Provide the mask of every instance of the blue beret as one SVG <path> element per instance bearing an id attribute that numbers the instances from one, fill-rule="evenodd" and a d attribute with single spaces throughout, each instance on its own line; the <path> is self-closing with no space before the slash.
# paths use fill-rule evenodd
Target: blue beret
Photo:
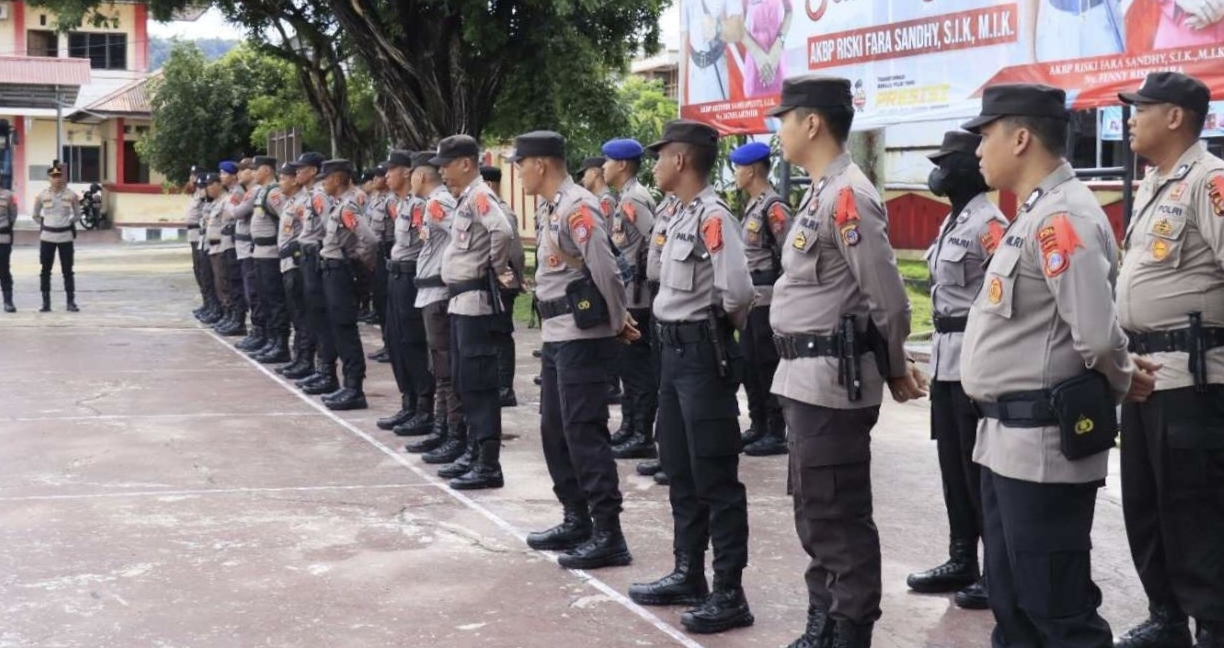
<path id="1" fill-rule="evenodd" d="M 642 157 L 644 150 L 641 144 L 637 141 L 633 139 L 615 139 L 607 142 L 603 145 L 601 151 L 606 158 L 613 160 L 627 160 L 636 159 Z"/>
<path id="2" fill-rule="evenodd" d="M 742 166 L 764 161 L 769 159 L 771 151 L 769 145 L 763 142 L 750 142 L 733 150 L 730 155 L 730 159 L 733 164 Z"/>
<path id="3" fill-rule="evenodd" d="M 220 162 L 219 169 L 220 171 L 228 174 L 235 175 L 238 173 L 238 167 L 236 163 L 232 161 L 227 161 Z"/>

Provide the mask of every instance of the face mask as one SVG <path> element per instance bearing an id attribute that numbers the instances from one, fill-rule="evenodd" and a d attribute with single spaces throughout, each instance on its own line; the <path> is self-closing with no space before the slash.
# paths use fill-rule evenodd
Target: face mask
<path id="1" fill-rule="evenodd" d="M 930 172 L 928 180 L 928 186 L 930 190 L 934 195 L 943 197 L 948 195 L 951 188 L 949 183 L 950 177 L 950 172 L 943 168 L 937 167 Z"/>

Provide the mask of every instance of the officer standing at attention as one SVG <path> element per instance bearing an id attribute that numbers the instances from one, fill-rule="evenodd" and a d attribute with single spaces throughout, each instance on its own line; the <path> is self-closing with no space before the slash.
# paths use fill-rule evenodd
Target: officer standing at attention
<path id="1" fill-rule="evenodd" d="M 211 309 L 213 302 L 205 288 L 205 283 L 201 273 L 200 257 L 197 253 L 198 244 L 201 238 L 200 229 L 200 223 L 203 216 L 202 186 L 198 184 L 199 177 L 193 166 L 183 193 L 192 195 L 185 214 L 185 221 L 189 245 L 192 251 L 192 259 L 193 273 L 200 291 L 202 300 L 201 306 L 193 310 L 192 315 L 199 320 Z M 0 209 L 4 205 L 0 201 Z"/>
<path id="2" fill-rule="evenodd" d="M 326 220 L 336 200 L 322 187 L 320 172 L 324 159 L 318 152 L 306 152 L 299 155 L 297 181 L 305 194 L 301 234 L 297 235 L 302 257 L 303 296 L 312 333 L 316 342 L 317 360 L 314 372 L 294 383 L 307 395 L 331 394 L 340 389 L 335 366 L 337 355 L 333 330 L 330 322 L 319 253 L 321 242 L 325 233 Z"/>
<path id="3" fill-rule="evenodd" d="M 221 320 L 223 316 L 221 305 L 218 299 L 211 265 L 209 259 L 208 241 L 205 233 L 208 215 L 212 202 L 207 191 L 206 184 L 207 172 L 198 171 L 193 167 L 192 173 L 193 199 L 188 215 L 189 227 L 188 231 L 189 241 L 192 245 L 193 264 L 197 269 L 196 275 L 205 305 L 203 309 L 194 314 L 196 319 L 202 323 L 210 326 Z M 194 240 L 192 237 L 193 231 L 190 227 L 191 219 L 195 219 Z"/>
<path id="4" fill-rule="evenodd" d="M 381 163 L 369 172 L 370 176 L 366 216 L 369 225 L 379 241 L 378 254 L 371 287 L 373 308 L 380 331 L 383 346 L 366 357 L 378 362 L 389 362 L 390 358 L 386 335 L 388 300 L 388 268 L 385 261 L 390 258 L 391 249 L 396 240 L 394 217 L 389 210 L 391 203 L 400 201 L 398 197 L 388 190 L 387 181 L 387 168 L 385 163 Z"/>
<path id="5" fill-rule="evenodd" d="M 898 403 L 924 396 L 922 375 L 908 360 L 903 347 L 910 328 L 910 307 L 887 235 L 887 219 L 883 202 L 869 179 L 851 159 L 845 146 L 855 117 L 849 79 L 808 75 L 785 80 L 779 105 L 770 114 L 781 119 L 779 139 L 785 160 L 804 168 L 813 179 L 783 245 L 782 276 L 775 285 L 770 316 L 780 359 L 772 387 L 783 407 L 790 443 L 789 484 L 793 492 L 796 530 L 806 553 L 812 558 L 805 574 L 809 599 L 807 628 L 790 648 L 828 647 L 863 648 L 870 646 L 873 624 L 880 617 L 881 561 L 878 532 L 872 517 L 870 434 L 878 419 L 885 381 Z"/>
<path id="6" fill-rule="evenodd" d="M 949 198 L 952 210 L 926 255 L 930 276 L 935 331 L 931 355 L 931 433 L 936 443 L 950 532 L 949 560 L 940 566 L 908 576 L 907 585 L 916 592 L 939 593 L 961 590 L 955 597 L 957 606 L 974 609 L 988 608 L 985 588 L 979 581 L 978 543 L 981 536 L 980 468 L 972 460 L 979 419 L 960 382 L 960 348 L 969 310 L 984 281 L 984 263 L 1002 241 L 1007 221 L 986 195 L 989 190 L 979 168 L 976 152 L 981 137 L 962 131 L 946 132 L 941 148 L 929 158 L 938 166 L 930 172 L 928 185 L 933 194 Z"/>
<path id="7" fill-rule="evenodd" d="M 736 186 L 750 197 L 740 224 L 750 273 L 756 293 L 756 300 L 741 339 L 746 361 L 745 390 L 748 398 L 751 427 L 743 438 L 744 453 L 750 456 L 763 456 L 787 454 L 785 422 L 778 399 L 770 391 L 779 360 L 769 322 L 773 286 L 781 272 L 782 245 L 791 224 L 791 209 L 768 181 L 771 162 L 769 145 L 763 142 L 750 142 L 732 151 L 730 157 L 735 170 Z"/>
<path id="8" fill-rule="evenodd" d="M 248 352 L 252 358 L 263 364 L 290 363 L 290 322 L 279 255 L 278 231 L 281 211 L 285 209 L 288 199 L 275 181 L 277 174 L 277 159 L 269 156 L 255 156 L 252 162 L 256 190 L 253 213 L 250 220 L 253 250 L 252 259 L 255 266 L 258 291 L 265 319 L 265 345 Z"/>
<path id="9" fill-rule="evenodd" d="M 634 139 L 616 139 L 605 143 L 602 148 L 605 158 L 603 172 L 605 181 L 616 189 L 620 199 L 613 213 L 609 230 L 613 243 L 632 267 L 633 278 L 627 290 L 628 308 L 642 337 L 620 347 L 618 363 L 624 387 L 621 409 L 622 417 L 620 429 L 612 438 L 613 455 L 620 459 L 657 457 L 654 430 L 658 401 L 657 369 L 652 352 L 652 320 L 650 311 L 653 294 L 647 284 L 646 268 L 650 237 L 654 222 L 655 201 L 649 192 L 636 179 L 644 152 L 642 145 Z"/>
<path id="10" fill-rule="evenodd" d="M 518 218 L 509 205 L 501 198 L 500 185 L 502 174 L 501 169 L 494 167 L 481 167 L 481 175 L 485 182 L 497 197 L 514 235 L 510 248 L 510 266 L 513 271 L 513 277 L 501 290 L 503 310 L 499 317 L 505 334 L 501 338 L 498 350 L 499 402 L 501 407 L 515 407 L 518 403 L 513 386 L 516 364 L 516 347 L 513 335 L 514 327 L 513 318 L 515 301 L 523 291 L 525 268 L 525 251 L 520 237 Z"/>
<path id="11" fill-rule="evenodd" d="M 984 419 L 979 424 L 974 459 L 981 465 L 985 552 L 989 603 L 997 622 L 992 637 L 992 646 L 1074 646 L 1108 648 L 1112 640 L 1108 623 L 1097 614 L 1102 595 L 1090 576 L 1090 535 L 1098 488 L 1103 485 L 1116 432 L 1116 404 L 1124 399 L 1143 400 L 1152 392 L 1153 376 L 1137 370 L 1118 322 L 1113 295 L 1118 253 L 1111 227 L 1095 198 L 1064 159 L 1068 120 L 1065 91 L 1041 85 L 996 85 L 984 90 L 981 115 L 963 127 L 984 137 L 977 151 L 985 180 L 991 187 L 1025 197 L 1018 213 L 989 262 L 983 289 L 972 306 L 963 340 L 961 371 L 963 387 Z"/>
<path id="12" fill-rule="evenodd" d="M 239 242 L 236 237 L 236 210 L 241 205 L 245 192 L 239 181 L 239 166 L 231 161 L 223 161 L 219 166 L 221 182 L 226 194 L 221 200 L 220 221 L 221 252 L 230 303 L 230 317 L 214 326 L 217 333 L 226 336 L 247 335 L 246 318 L 248 304 L 245 297 L 242 270 L 236 249 Z"/>
<path id="13" fill-rule="evenodd" d="M 718 134 L 710 126 L 680 119 L 665 125 L 662 140 L 648 148 L 659 156 L 653 171 L 659 188 L 676 194 L 682 207 L 670 223 L 662 251 L 661 290 L 652 307 L 663 348 L 658 417 L 660 456 L 670 481 L 670 497 L 674 526 L 675 571 L 654 582 L 631 585 L 629 592 L 631 599 L 643 605 L 695 604 L 699 606 L 682 614 L 683 627 L 694 633 L 716 633 L 754 623 L 740 580 L 747 561 L 748 526 L 746 492 L 738 477 L 740 438 L 736 393 L 743 366 L 732 332 L 745 324 L 754 296 L 741 239 L 732 216 L 707 181 L 718 156 Z M 704 570 L 704 549 L 713 541 L 714 588 L 709 595 Z"/>
<path id="14" fill-rule="evenodd" d="M 355 266 L 359 264 L 368 272 L 372 273 L 378 252 L 378 239 L 362 218 L 367 199 L 364 193 L 352 184 L 353 166 L 348 160 L 335 159 L 324 162 L 321 172 L 324 189 L 334 201 L 325 218 L 324 233 L 319 254 L 323 289 L 337 354 L 343 364 L 343 388 L 322 398 L 323 402 L 330 410 L 364 409 L 368 406 L 363 389 L 366 367 L 358 326 Z"/>
<path id="15" fill-rule="evenodd" d="M 277 210 L 279 224 L 277 238 L 278 255 L 287 309 L 294 331 L 294 353 L 293 362 L 275 370 L 281 375 L 292 380 L 298 380 L 313 373 L 316 344 L 314 335 L 309 323 L 309 317 L 303 290 L 303 276 L 301 268 L 303 255 L 299 239 L 303 226 L 304 216 L 308 207 L 309 193 L 300 186 L 297 179 L 300 164 L 293 162 L 285 162 L 278 171 L 279 188 L 282 204 Z"/>
<path id="16" fill-rule="evenodd" d="M 602 170 L 606 161 L 605 157 L 596 156 L 584 159 L 579 169 L 580 185 L 598 198 L 600 209 L 600 215 L 606 229 L 611 233 L 611 220 L 615 210 L 617 202 L 605 178 Z"/>
<path id="17" fill-rule="evenodd" d="M 393 150 L 384 164 L 388 169 L 385 178 L 392 191 L 385 209 L 390 216 L 387 226 L 393 229 L 394 244 L 390 251 L 390 259 L 382 261 L 389 275 L 385 335 L 394 376 L 401 395 L 401 410 L 394 415 L 376 421 L 379 428 L 392 431 L 401 436 L 427 435 L 433 429 L 435 384 L 429 368 L 425 329 L 421 311 L 415 304 L 418 291 L 415 282 L 418 272 L 419 256 L 424 243 L 419 234 L 425 211 L 425 201 L 413 194 L 411 184 L 412 152 L 405 150 Z"/>
<path id="18" fill-rule="evenodd" d="M 239 184 L 243 191 L 240 204 L 234 208 L 235 224 L 235 250 L 238 262 L 241 268 L 243 294 L 250 309 L 251 321 L 250 334 L 242 340 L 235 344 L 235 348 L 248 352 L 260 349 L 266 342 L 265 327 L 267 323 L 263 304 L 260 298 L 258 276 L 253 254 L 254 247 L 250 231 L 252 218 L 256 205 L 256 199 L 260 188 L 254 178 L 255 167 L 251 158 L 244 158 L 239 163 Z M 275 170 L 274 164 L 269 171 Z"/>
<path id="19" fill-rule="evenodd" d="M 11 271 L 11 257 L 13 242 L 13 229 L 17 216 L 17 205 L 15 195 L 12 191 L 0 187 L 0 290 L 3 294 L 4 312 L 9 313 L 17 312 L 13 303 L 13 283 Z M 209 303 L 206 296 L 205 301 L 206 308 Z"/>
<path id="20" fill-rule="evenodd" d="M 509 260 L 513 234 L 497 196 L 485 184 L 479 173 L 479 144 L 468 135 L 455 135 L 442 139 L 432 163 L 438 166 L 447 185 L 459 195 L 451 239 L 444 255 L 441 271 L 450 296 L 450 313 L 452 328 L 452 347 L 457 353 L 452 357 L 453 379 L 463 405 L 465 418 L 476 447 L 468 472 L 451 480 L 450 486 L 458 490 L 500 488 L 504 485 L 500 461 L 502 427 L 497 369 L 497 353 L 504 331 L 498 317 L 502 307 L 500 290 L 514 279 Z"/>
<path id="21" fill-rule="evenodd" d="M 50 312 L 51 274 L 58 251 L 69 313 L 79 311 L 75 302 L 74 253 L 75 226 L 81 215 L 80 203 L 76 194 L 67 188 L 63 168 L 56 159 L 48 171 L 50 187 L 39 194 L 35 201 L 33 219 L 40 227 L 40 262 L 41 266 L 40 285 L 43 303 L 39 312 Z"/>
<path id="22" fill-rule="evenodd" d="M 528 545 L 537 550 L 568 551 L 559 558 L 559 565 L 573 569 L 589 569 L 630 564 L 632 559 L 619 524 L 622 504 L 618 475 L 608 438 L 607 372 L 618 351 L 618 338 L 627 342 L 639 337 L 626 306 L 625 289 L 598 214 L 598 200 L 571 180 L 565 168 L 565 141 L 558 133 L 537 130 L 517 137 L 513 157 L 526 193 L 543 199 L 539 245 L 541 263 L 537 268 L 536 306 L 542 329 L 541 440 L 555 495 L 564 507 L 562 524 L 527 537 Z"/>
<path id="23" fill-rule="evenodd" d="M 223 236 L 224 227 L 223 214 L 226 203 L 226 194 L 219 173 L 208 173 L 202 181 L 208 202 L 205 207 L 204 226 L 204 235 L 201 246 L 207 253 L 221 317 L 212 322 L 215 331 L 233 320 L 233 308 L 229 294 L 229 283 L 226 271 L 224 252 L 227 244 L 232 245 L 232 240 Z"/>
<path id="24" fill-rule="evenodd" d="M 423 453 L 422 460 L 429 464 L 448 464 L 438 471 L 439 476 L 449 479 L 461 476 L 470 469 L 478 448 L 474 440 L 470 443 L 462 406 L 452 380 L 452 328 L 449 314 L 449 295 L 442 277 L 442 260 L 450 242 L 457 200 L 443 182 L 437 167 L 432 164 L 433 152 L 427 151 L 412 154 L 411 184 L 413 196 L 424 200 L 424 213 L 419 222 L 418 235 L 423 242 L 418 261 L 418 270 L 415 284 L 418 289 L 415 305 L 422 313 L 435 389 L 434 429 L 430 435 L 406 445 L 405 450 L 411 453 Z M 466 456 L 467 462 L 458 461 Z"/>
<path id="25" fill-rule="evenodd" d="M 1152 73 L 1137 92 L 1120 94 L 1122 100 L 1135 106 L 1130 125 L 1132 149 L 1153 164 L 1140 187 L 1126 237 L 1117 293 L 1120 322 L 1129 337 L 1130 350 L 1163 367 L 1156 373 L 1155 392 L 1146 403 L 1125 405 L 1121 414 L 1121 443 L 1123 509 L 1132 556 L 1149 602 L 1150 618 L 1115 644 L 1123 648 L 1188 648 L 1191 644 L 1187 615 L 1196 618 L 1199 648 L 1224 648 L 1224 455 L 1224 162 L 1199 144 L 1211 93 L 1201 81 L 1175 72 Z"/>

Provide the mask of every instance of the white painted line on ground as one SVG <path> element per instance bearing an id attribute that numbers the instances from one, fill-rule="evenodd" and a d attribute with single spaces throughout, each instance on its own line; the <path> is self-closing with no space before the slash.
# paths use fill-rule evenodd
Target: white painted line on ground
<path id="1" fill-rule="evenodd" d="M 317 416 L 314 412 L 301 411 L 297 412 L 266 412 L 246 413 L 222 412 L 180 413 L 144 414 L 77 415 L 34 417 L 17 417 L 0 419 L 5 422 L 71 421 L 123 420 L 138 419 L 163 419 L 220 418 L 276 417 L 291 416 Z"/>
<path id="2" fill-rule="evenodd" d="M 229 345 L 223 338 L 212 331 L 206 331 L 213 339 L 280 385 L 292 394 L 316 409 L 339 425 L 368 443 L 383 453 L 513 536 L 525 546 L 526 533 L 486 507 L 460 492 L 449 488 L 445 482 L 411 462 L 402 454 L 394 450 L 342 418 L 309 396 L 304 394 L 270 370 Z M 645 621 L 686 648 L 705 648 L 703 646 L 647 609 L 637 604 L 603 581 L 583 570 L 567 570 Z M 557 556 L 549 552 L 537 552 L 553 563 L 557 563 Z"/>
<path id="3" fill-rule="evenodd" d="M 301 486 L 295 487 L 257 487 L 222 489 L 176 490 L 152 491 L 140 491 L 67 495 L 45 495 L 0 497 L 0 501 L 7 502 L 73 500 L 153 496 L 164 497 L 198 496 L 207 495 L 280 493 L 286 492 L 341 491 L 375 489 L 402 489 L 432 487 L 432 484 L 378 484 L 374 485 Z"/>

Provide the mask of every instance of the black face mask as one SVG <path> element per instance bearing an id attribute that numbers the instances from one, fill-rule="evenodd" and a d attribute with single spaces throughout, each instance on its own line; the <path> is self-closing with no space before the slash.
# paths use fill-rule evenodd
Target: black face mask
<path id="1" fill-rule="evenodd" d="M 941 166 L 932 170 L 928 179 L 928 186 L 932 193 L 938 196 L 955 199 L 959 197 L 969 198 L 988 190 L 984 180 L 979 169 L 975 167 L 963 167 L 959 166 L 949 167 Z"/>
<path id="2" fill-rule="evenodd" d="M 928 186 L 931 192 L 937 196 L 946 197 L 950 189 L 949 181 L 951 173 L 947 169 L 940 167 L 936 167 L 930 173 L 928 179 Z"/>

